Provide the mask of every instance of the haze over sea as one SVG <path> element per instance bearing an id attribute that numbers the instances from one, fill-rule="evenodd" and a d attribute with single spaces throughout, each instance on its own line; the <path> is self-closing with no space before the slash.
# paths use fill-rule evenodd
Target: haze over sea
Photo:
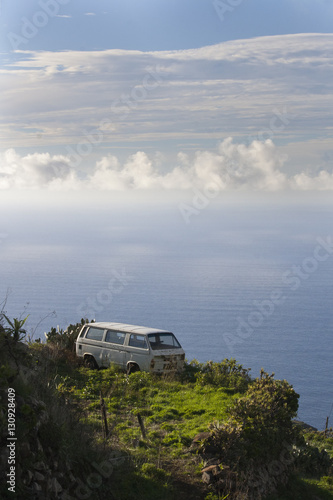
<path id="1" fill-rule="evenodd" d="M 197 193 L 189 193 L 157 201 L 148 197 L 138 203 L 127 195 L 107 193 L 96 196 L 72 195 L 70 199 L 44 199 L 42 204 L 30 202 L 22 211 L 21 199 L 2 199 L 0 203 L 3 215 L 0 228 L 1 281 L 0 300 L 4 299 L 9 289 L 6 310 L 10 317 L 28 316 L 28 334 L 44 339 L 44 332 L 57 325 L 63 328 L 85 317 L 99 321 L 116 321 L 155 327 L 173 331 L 185 349 L 188 361 L 195 358 L 202 362 L 233 357 L 245 367 L 250 367 L 253 378 L 258 376 L 261 368 L 291 383 L 300 395 L 299 418 L 322 430 L 332 407 L 332 287 L 333 265 L 332 231 L 333 207 L 327 195 L 309 202 L 308 195 L 298 194 L 296 199 L 269 194 L 264 201 L 243 196 L 242 201 L 220 195 L 213 199 L 203 198 Z"/>

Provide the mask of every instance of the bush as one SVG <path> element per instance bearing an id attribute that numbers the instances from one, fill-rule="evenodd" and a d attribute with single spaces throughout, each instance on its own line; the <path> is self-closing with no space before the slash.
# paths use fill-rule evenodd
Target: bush
<path id="1" fill-rule="evenodd" d="M 26 331 L 23 327 L 25 323 L 29 316 L 22 320 L 15 318 L 11 320 L 4 314 L 1 316 L 6 320 L 7 326 L 0 325 L 0 330 L 4 338 L 8 340 L 10 339 L 16 342 L 23 341 L 26 335 Z"/>
<path id="2" fill-rule="evenodd" d="M 290 465 L 295 462 L 293 443 L 297 440 L 298 432 L 292 425 L 292 420 L 297 414 L 299 396 L 286 381 L 274 380 L 274 376 L 262 371 L 260 377 L 251 383 L 245 396 L 238 399 L 235 404 L 229 411 L 229 420 L 222 424 L 212 424 L 211 429 L 211 434 L 202 444 L 201 453 L 207 457 L 218 457 L 220 463 L 230 468 L 230 474 L 235 475 L 234 483 L 235 489 L 230 494 L 230 498 L 236 498 L 238 494 L 246 492 L 248 499 L 258 500 L 276 488 L 277 484 L 286 482 L 291 469 Z M 217 489 L 223 492 L 223 488 L 227 481 L 217 483 Z"/>
<path id="3" fill-rule="evenodd" d="M 47 341 L 47 343 L 56 345 L 61 348 L 70 350 L 70 351 L 74 350 L 75 342 L 83 325 L 89 322 L 88 319 L 84 319 L 82 318 L 80 323 L 72 324 L 69 325 L 66 330 L 60 328 L 56 328 L 52 327 L 50 331 L 45 334 Z"/>
<path id="4" fill-rule="evenodd" d="M 300 446 L 297 451 L 297 457 L 296 461 L 297 469 L 301 472 L 312 477 L 319 477 L 323 474 L 328 473 L 333 471 L 333 461 L 325 449 L 320 450 L 316 447 L 304 442 L 303 446 Z"/>
<path id="5" fill-rule="evenodd" d="M 244 369 L 242 365 L 237 363 L 235 359 L 224 359 L 223 361 L 219 362 L 208 361 L 207 363 L 199 363 L 197 359 L 185 364 L 184 372 L 182 376 L 183 381 L 195 382 L 200 386 L 209 385 L 231 389 L 237 392 L 244 392 L 246 391 L 251 380 L 249 373 L 250 369 Z"/>
<path id="6" fill-rule="evenodd" d="M 243 433 L 246 440 L 251 440 L 252 445 L 247 451 L 247 457 L 252 458 L 259 456 L 263 459 L 274 457 L 280 453 L 281 449 L 281 444 L 283 441 L 290 442 L 294 441 L 295 433 L 292 423 L 292 419 L 297 415 L 299 396 L 287 381 L 274 380 L 274 375 L 270 376 L 262 371 L 260 378 L 256 379 L 250 386 L 245 396 L 239 399 L 234 407 L 230 410 L 230 414 L 237 424 L 242 424 Z"/>

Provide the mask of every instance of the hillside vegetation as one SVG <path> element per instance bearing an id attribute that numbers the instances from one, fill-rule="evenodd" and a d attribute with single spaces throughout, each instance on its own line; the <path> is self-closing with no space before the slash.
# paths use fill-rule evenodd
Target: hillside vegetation
<path id="1" fill-rule="evenodd" d="M 119 371 L 113 366 L 103 370 L 91 370 L 81 365 L 73 350 L 75 340 L 81 325 L 70 325 L 65 332 L 51 329 L 45 342 L 24 343 L 24 322 L 3 317 L 0 333 L 0 413 L 2 450 L 0 457 L 1 476 L 9 480 L 10 457 L 13 463 L 12 477 L 15 491 L 9 489 L 11 483 L 1 483 L 0 498 L 29 499 L 73 499 L 156 500 L 186 499 L 193 500 L 292 500 L 333 499 L 333 440 L 332 431 L 307 433 L 292 421 L 297 414 L 299 396 L 288 382 L 276 379 L 262 370 L 257 378 L 250 378 L 250 372 L 232 359 L 214 363 L 187 362 L 183 372 L 167 378 L 144 372 L 138 372 L 128 375 Z M 8 427 L 9 415 L 15 416 L 15 444 L 12 451 L 7 445 L 13 429 Z M 8 405 L 14 401 L 14 410 Z"/>

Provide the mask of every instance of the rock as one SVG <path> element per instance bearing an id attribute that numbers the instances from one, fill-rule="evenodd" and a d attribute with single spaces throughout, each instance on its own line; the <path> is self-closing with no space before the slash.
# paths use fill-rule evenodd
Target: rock
<path id="1" fill-rule="evenodd" d="M 318 429 L 310 425 L 305 423 L 305 422 L 297 420 L 293 420 L 292 422 L 296 425 L 300 427 L 302 429 L 309 431 L 318 431 Z"/>
<path id="2" fill-rule="evenodd" d="M 43 471 L 47 470 L 47 467 L 45 463 L 43 462 L 38 462 L 34 464 L 34 469 L 39 471 Z"/>
<path id="3" fill-rule="evenodd" d="M 35 410 L 44 411 L 46 410 L 46 405 L 43 401 L 33 397 L 34 396 L 30 396 L 28 399 L 30 404 Z"/>
<path id="4" fill-rule="evenodd" d="M 203 471 L 200 472 L 212 473 L 213 475 L 217 475 L 217 473 L 221 470 L 219 466 L 220 465 L 214 464 L 209 466 L 208 466 L 201 470 Z"/>
<path id="5" fill-rule="evenodd" d="M 35 480 L 39 482 L 41 482 L 45 481 L 45 476 L 39 472 L 37 471 L 35 471 L 34 476 Z"/>
<path id="6" fill-rule="evenodd" d="M 37 437 L 36 439 L 37 451 L 43 453 L 44 451 L 43 447 L 39 439 Z"/>
<path id="7" fill-rule="evenodd" d="M 55 477 L 48 479 L 48 491 L 52 491 L 51 492 L 56 494 L 56 495 L 60 494 L 63 490 L 63 488 Z"/>
<path id="8" fill-rule="evenodd" d="M 20 445 L 20 450 L 22 458 L 27 458 L 31 456 L 31 449 L 29 443 L 25 441 L 23 441 Z"/>
<path id="9" fill-rule="evenodd" d="M 194 437 L 192 443 L 192 444 L 196 444 L 205 439 L 209 438 L 210 434 L 210 432 L 201 432 L 195 436 Z"/>
<path id="10" fill-rule="evenodd" d="M 206 483 L 206 484 L 210 484 L 212 482 L 217 480 L 221 473 L 221 470 L 218 464 L 214 464 L 206 467 L 201 471 L 202 473 L 202 481 Z"/>
<path id="11" fill-rule="evenodd" d="M 204 472 L 202 475 L 202 481 L 207 484 L 210 484 L 212 480 L 212 478 L 211 474 Z"/>
<path id="12" fill-rule="evenodd" d="M 28 486 L 31 482 L 33 478 L 33 473 L 29 470 L 27 470 L 25 474 L 27 476 L 23 479 L 23 483 Z"/>
<path id="13" fill-rule="evenodd" d="M 69 474 L 69 478 L 71 482 L 75 483 L 76 481 L 76 479 L 72 472 L 70 470 Z"/>
<path id="14" fill-rule="evenodd" d="M 42 487 L 36 482 L 35 481 L 32 485 L 32 488 L 36 491 L 42 491 Z"/>
<path id="15" fill-rule="evenodd" d="M 59 495 L 59 499 L 64 500 L 74 500 L 73 496 L 72 495 L 71 493 L 70 495 L 70 490 L 66 490 L 64 491 Z"/>
<path id="16" fill-rule="evenodd" d="M 66 461 L 66 462 L 65 466 L 66 464 L 66 469 L 69 471 L 71 471 L 73 468 L 70 462 L 68 461 Z"/>

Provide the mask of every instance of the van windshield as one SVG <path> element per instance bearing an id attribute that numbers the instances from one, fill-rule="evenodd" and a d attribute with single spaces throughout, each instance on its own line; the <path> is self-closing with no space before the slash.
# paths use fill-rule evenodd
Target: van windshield
<path id="1" fill-rule="evenodd" d="M 175 337 L 172 333 L 156 333 L 152 334 L 149 334 L 148 336 L 151 347 L 154 350 L 166 349 L 181 348 L 181 346 Z"/>

